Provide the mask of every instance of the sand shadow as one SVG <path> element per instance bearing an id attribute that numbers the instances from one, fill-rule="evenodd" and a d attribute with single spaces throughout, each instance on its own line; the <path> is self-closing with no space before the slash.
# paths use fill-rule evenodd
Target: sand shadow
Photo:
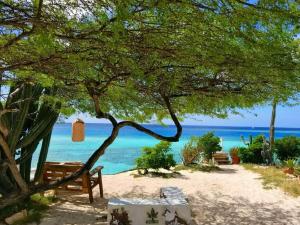
<path id="1" fill-rule="evenodd" d="M 166 173 L 162 172 L 150 172 L 146 174 L 142 174 L 134 173 L 130 175 L 134 177 L 134 178 L 138 178 L 145 177 L 152 179 L 158 178 L 171 179 L 188 179 L 187 177 L 179 172 L 175 171 L 175 172 Z"/>
<path id="2" fill-rule="evenodd" d="M 235 169 L 229 168 L 225 168 L 223 166 L 220 170 L 212 171 L 211 173 L 227 174 L 232 174 L 237 173 L 237 170 Z"/>
<path id="3" fill-rule="evenodd" d="M 94 197 L 94 202 L 90 204 L 89 199 L 87 194 L 82 194 L 78 192 L 67 192 L 61 191 L 57 193 L 58 201 L 52 205 L 45 215 L 42 221 L 41 225 L 67 225 L 74 224 L 78 225 L 103 224 L 103 222 L 106 222 L 106 218 L 103 217 L 103 213 L 107 208 L 107 204 L 108 200 L 100 198 L 95 192 Z"/>
<path id="4" fill-rule="evenodd" d="M 271 203 L 252 203 L 246 199 L 241 197 L 233 197 L 217 193 L 210 197 L 205 196 L 198 192 L 197 194 L 188 197 L 193 210 L 193 216 L 197 225 L 238 225 L 288 225 L 299 224 L 300 218 L 300 210 L 296 208 L 293 212 L 280 208 L 276 205 Z"/>

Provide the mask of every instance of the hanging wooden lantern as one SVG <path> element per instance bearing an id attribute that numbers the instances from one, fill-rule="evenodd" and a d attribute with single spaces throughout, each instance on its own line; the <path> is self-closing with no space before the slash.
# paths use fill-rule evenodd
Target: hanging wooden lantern
<path id="1" fill-rule="evenodd" d="M 80 142 L 84 141 L 85 137 L 85 123 L 80 119 L 78 119 L 72 123 L 72 141 L 75 142 Z"/>

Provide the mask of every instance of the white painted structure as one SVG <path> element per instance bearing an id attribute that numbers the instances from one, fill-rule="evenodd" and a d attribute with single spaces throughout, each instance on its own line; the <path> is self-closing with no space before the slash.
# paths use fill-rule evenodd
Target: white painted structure
<path id="1" fill-rule="evenodd" d="M 190 224 L 191 220 L 191 211 L 188 203 L 183 193 L 176 187 L 167 187 L 161 189 L 161 198 L 147 199 L 128 199 L 124 198 L 120 199 L 110 199 L 108 203 L 108 221 L 109 225 L 147 225 L 151 224 L 166 225 L 186 225 Z"/>

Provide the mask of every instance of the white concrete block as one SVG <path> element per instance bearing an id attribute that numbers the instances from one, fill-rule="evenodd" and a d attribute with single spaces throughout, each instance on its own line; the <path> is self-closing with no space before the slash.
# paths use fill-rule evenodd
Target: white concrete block
<path id="1" fill-rule="evenodd" d="M 27 211 L 26 209 L 21 211 L 17 213 L 16 213 L 9 217 L 5 219 L 5 222 L 10 225 L 11 224 L 12 224 L 27 217 Z"/>
<path id="2" fill-rule="evenodd" d="M 164 198 L 150 199 L 110 199 L 108 203 L 108 221 L 110 225 L 116 225 L 120 224 L 125 225 L 146 225 L 150 224 L 167 225 L 186 225 L 190 224 L 191 220 L 191 211 L 188 203 L 184 195 L 181 190 L 175 187 L 170 187 L 166 188 L 161 188 L 161 195 Z"/>

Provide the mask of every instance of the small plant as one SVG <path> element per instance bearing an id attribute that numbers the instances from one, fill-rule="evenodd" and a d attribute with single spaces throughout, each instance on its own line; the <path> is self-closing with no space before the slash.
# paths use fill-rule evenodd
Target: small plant
<path id="1" fill-rule="evenodd" d="M 289 160 L 284 161 L 284 166 L 287 168 L 283 170 L 285 171 L 283 172 L 290 174 L 294 174 L 294 172 L 296 165 L 297 165 L 296 160 L 292 159 L 287 159 Z"/>
<path id="2" fill-rule="evenodd" d="M 240 162 L 239 151 L 239 147 L 234 147 L 230 149 L 230 153 L 229 151 L 232 160 L 232 164 L 239 164 Z"/>
<path id="3" fill-rule="evenodd" d="M 234 147 L 232 148 L 231 148 L 229 152 L 231 157 L 234 156 L 238 156 L 239 152 L 239 148 L 238 147 Z"/>
<path id="4" fill-rule="evenodd" d="M 176 163 L 173 157 L 173 154 L 169 153 L 171 150 L 171 143 L 167 142 L 161 142 L 159 143 L 153 147 L 147 147 L 143 148 L 143 154 L 138 158 L 136 160 L 137 169 L 140 171 L 141 169 L 144 170 L 144 174 L 147 174 L 149 169 L 152 169 L 157 170 L 161 168 L 169 170 L 172 167 L 176 165 Z"/>
<path id="5" fill-rule="evenodd" d="M 208 132 L 208 133 L 200 137 L 198 141 L 198 147 L 204 152 L 204 156 L 207 161 L 213 158 L 212 157 L 212 156 L 215 152 L 223 150 L 222 149 L 222 147 L 220 145 L 220 138 L 216 136 L 215 136 L 213 132 Z"/>
<path id="6" fill-rule="evenodd" d="M 292 159 L 287 159 L 289 160 L 284 161 L 284 164 L 287 168 L 294 169 L 296 165 L 296 160 Z"/>
<path id="7" fill-rule="evenodd" d="M 275 145 L 275 150 L 274 150 L 278 158 L 283 161 L 283 160 L 287 160 L 291 158 L 295 158 L 300 157 L 300 138 L 293 136 L 287 136 L 280 139 L 276 140 Z"/>
<path id="8" fill-rule="evenodd" d="M 198 146 L 199 138 L 200 137 L 191 137 L 191 138 L 188 143 L 184 145 L 184 147 L 181 152 L 181 155 L 182 161 L 185 166 L 193 164 L 199 161 L 200 155 L 202 151 L 202 149 Z"/>

